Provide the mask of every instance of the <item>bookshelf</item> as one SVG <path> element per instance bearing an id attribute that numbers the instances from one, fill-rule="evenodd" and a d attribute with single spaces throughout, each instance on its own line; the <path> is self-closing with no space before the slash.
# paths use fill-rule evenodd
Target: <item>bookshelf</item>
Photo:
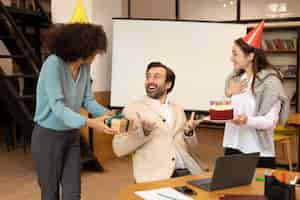
<path id="1" fill-rule="evenodd" d="M 299 111 L 299 75 L 299 38 L 300 28 L 281 28 L 278 27 L 274 28 L 265 28 L 263 35 L 262 48 L 264 49 L 267 56 L 269 60 L 282 74 L 284 79 L 283 81 L 283 85 L 287 95 L 290 99 L 291 113 L 294 113 Z"/>

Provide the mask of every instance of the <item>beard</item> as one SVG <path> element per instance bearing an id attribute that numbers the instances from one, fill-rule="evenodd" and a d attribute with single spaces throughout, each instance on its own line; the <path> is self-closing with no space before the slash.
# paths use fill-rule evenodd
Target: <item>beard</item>
<path id="1" fill-rule="evenodd" d="M 163 87 L 159 87 L 155 84 L 150 84 L 146 85 L 146 90 L 147 96 L 152 98 L 155 99 L 160 99 L 160 97 L 164 95 L 166 92 L 166 91 Z"/>

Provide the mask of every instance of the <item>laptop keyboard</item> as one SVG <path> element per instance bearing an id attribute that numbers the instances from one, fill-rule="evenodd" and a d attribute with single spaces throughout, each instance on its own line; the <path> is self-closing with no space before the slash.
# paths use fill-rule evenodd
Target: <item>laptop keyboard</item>
<path id="1" fill-rule="evenodd" d="M 191 181 L 192 184 L 202 188 L 206 188 L 208 191 L 210 188 L 211 180 L 209 177 L 208 179 L 204 179 L 193 181 Z"/>
<path id="2" fill-rule="evenodd" d="M 210 183 L 202 183 L 201 185 L 202 187 L 207 189 L 208 191 L 210 188 Z"/>
<path id="3" fill-rule="evenodd" d="M 197 181 L 201 184 L 210 184 L 211 182 L 211 178 L 207 178 L 209 179 L 204 179 Z"/>

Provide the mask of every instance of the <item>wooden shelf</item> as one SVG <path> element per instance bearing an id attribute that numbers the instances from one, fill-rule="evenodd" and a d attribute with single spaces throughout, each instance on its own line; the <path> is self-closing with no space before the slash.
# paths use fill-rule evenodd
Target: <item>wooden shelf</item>
<path id="1" fill-rule="evenodd" d="M 297 50 L 296 50 L 292 49 L 294 50 L 264 50 L 265 53 L 270 54 L 296 54 L 297 52 Z"/>
<path id="2" fill-rule="evenodd" d="M 294 76 L 284 76 L 283 79 L 296 79 L 298 77 Z"/>
<path id="3" fill-rule="evenodd" d="M 300 62 L 299 47 L 300 29 L 297 27 L 292 27 L 276 26 L 272 27 L 265 27 L 263 37 L 262 44 L 263 50 L 271 64 L 278 70 L 282 73 L 283 79 L 284 88 L 288 94 L 293 94 L 289 103 L 292 111 L 300 112 L 300 98 L 299 87 L 300 80 L 299 78 L 300 74 L 299 70 Z M 296 69 L 292 68 L 291 64 L 292 65 L 296 66 Z M 296 88 L 294 92 L 294 87 Z M 250 29 L 247 30 L 250 31 Z"/>

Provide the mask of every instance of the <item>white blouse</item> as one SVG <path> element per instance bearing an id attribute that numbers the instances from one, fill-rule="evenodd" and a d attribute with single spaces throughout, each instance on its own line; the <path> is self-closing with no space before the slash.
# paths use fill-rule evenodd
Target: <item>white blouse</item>
<path id="1" fill-rule="evenodd" d="M 265 157 L 275 157 L 275 150 L 274 146 L 273 137 L 274 129 L 277 123 L 279 116 L 281 105 L 280 101 L 276 102 L 271 109 L 266 115 L 262 116 L 254 116 L 255 110 L 255 99 L 252 92 L 251 88 L 252 78 L 248 83 L 247 88 L 242 93 L 234 95 L 231 98 L 232 103 L 234 111 L 234 118 L 243 113 L 248 116 L 247 124 L 242 126 L 236 125 L 231 122 L 226 122 L 223 143 L 223 147 L 231 148 L 239 150 L 244 153 L 260 152 L 260 156 Z M 268 150 L 263 151 L 260 147 L 259 143 L 259 139 L 256 134 L 256 129 L 266 129 L 265 137 L 269 140 L 272 145 Z M 244 74 L 241 79 L 245 79 L 248 77 Z"/>

